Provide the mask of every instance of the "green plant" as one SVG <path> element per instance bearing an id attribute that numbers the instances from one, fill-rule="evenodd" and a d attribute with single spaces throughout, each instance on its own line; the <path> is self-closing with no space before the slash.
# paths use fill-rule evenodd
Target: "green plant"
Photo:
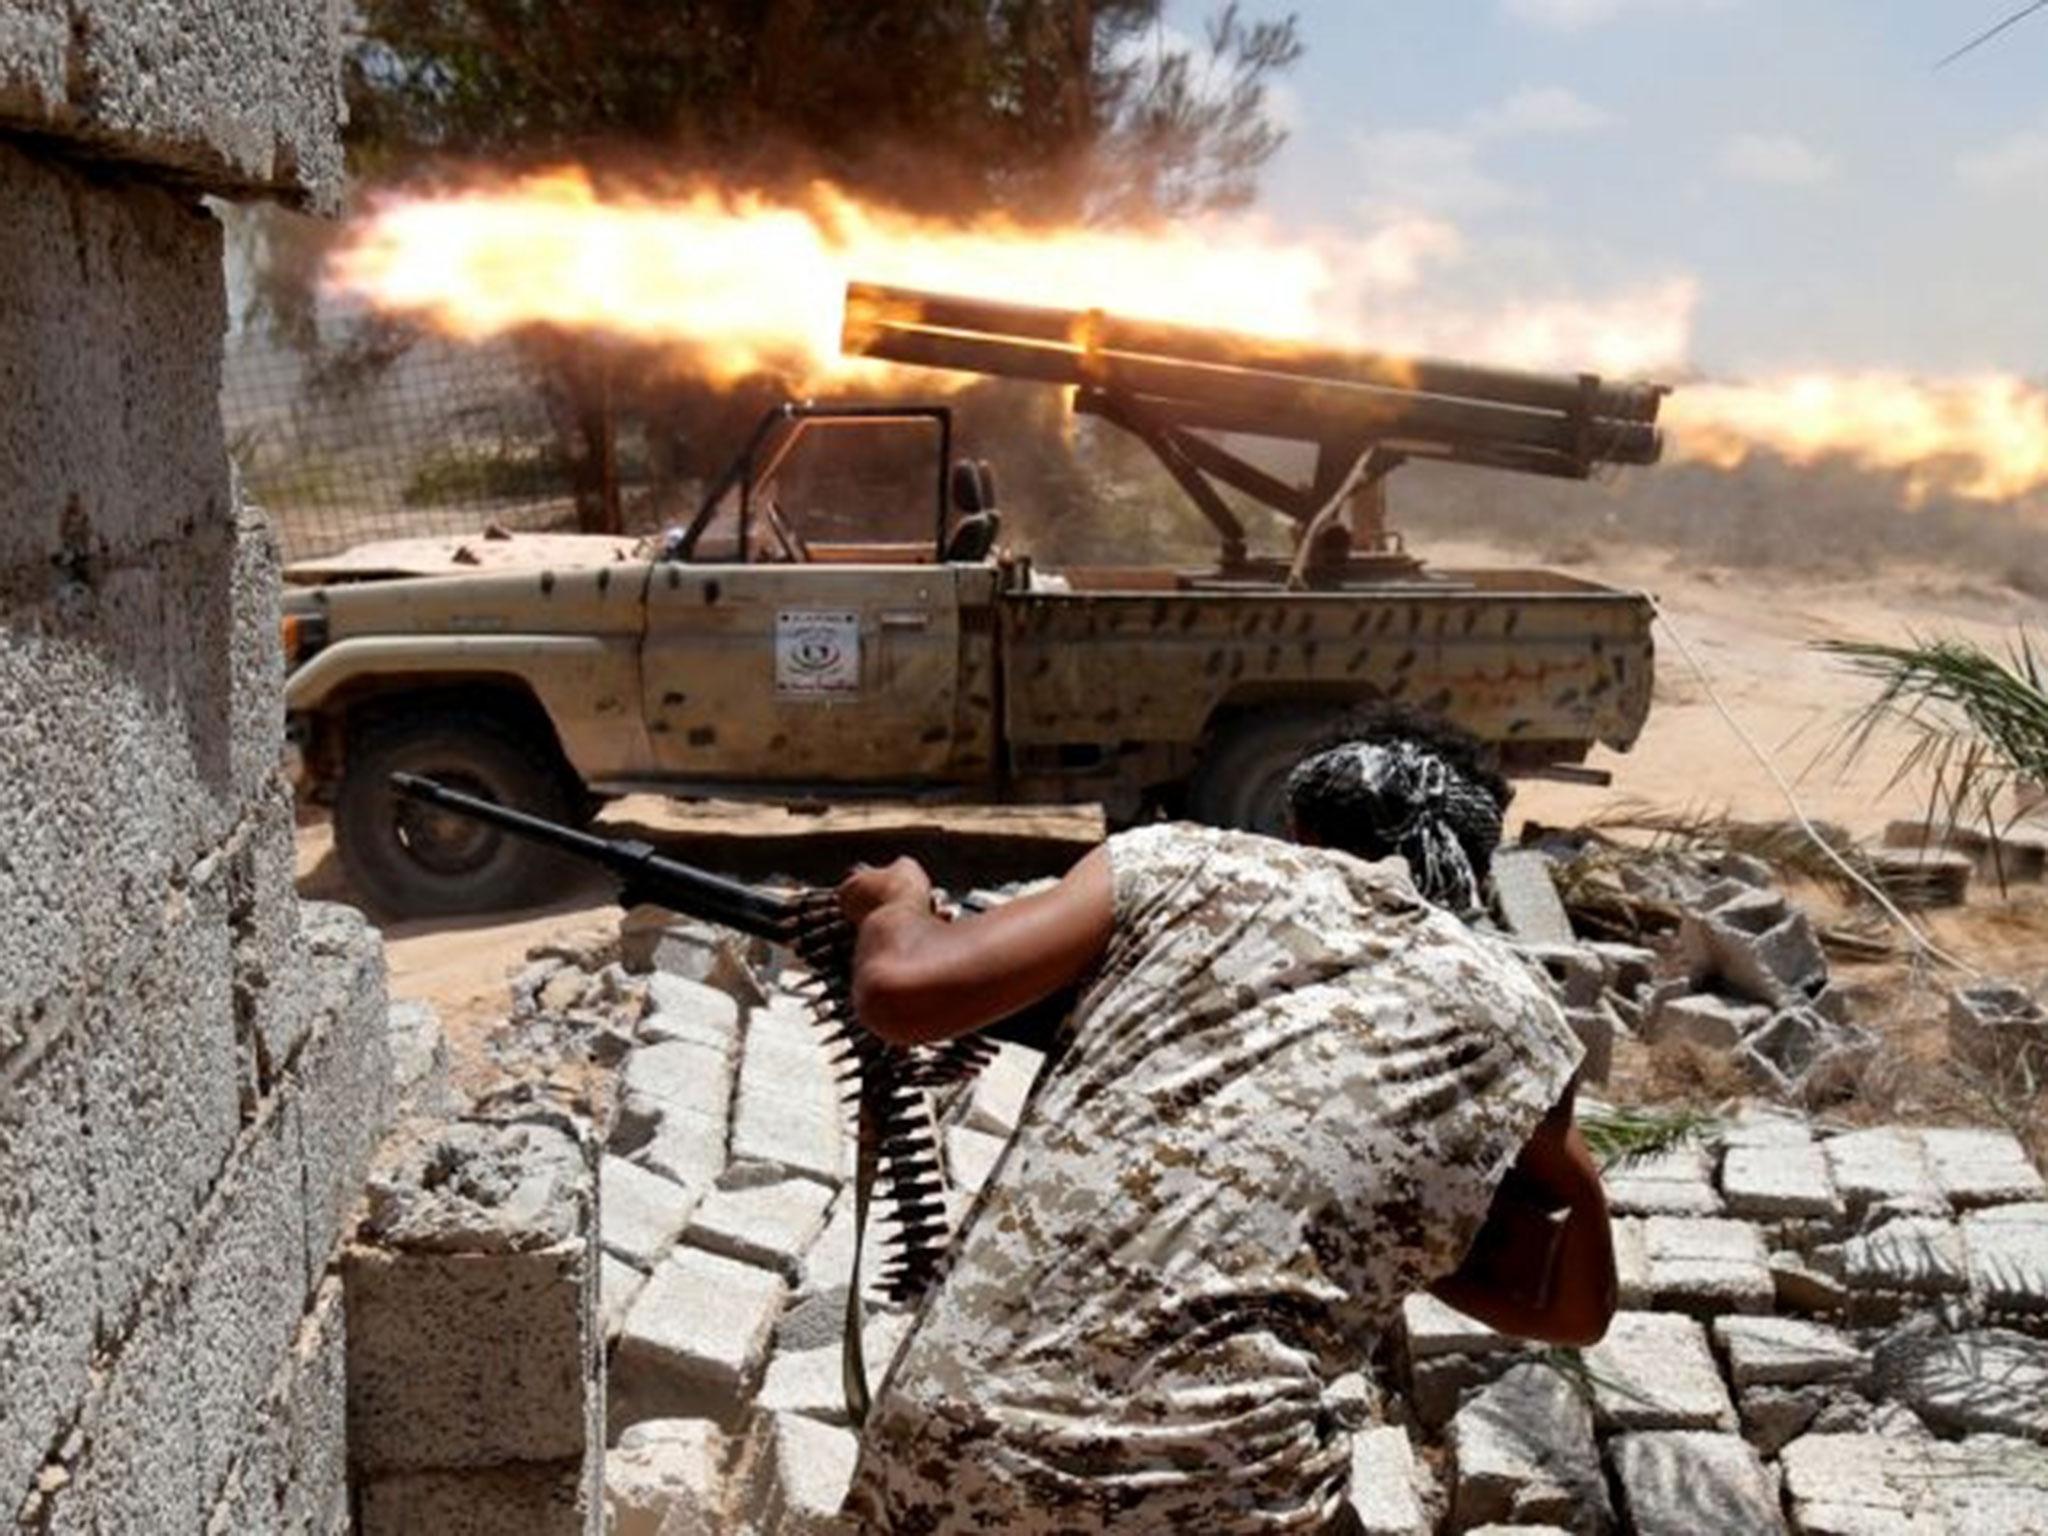
<path id="1" fill-rule="evenodd" d="M 1631 1107 L 1590 1109 L 1578 1116 L 1577 1127 L 1604 1172 L 1621 1170 L 1662 1155 L 1688 1143 L 1711 1139 L 1719 1130 L 1722 1122 L 1714 1115 L 1690 1109 L 1657 1110 Z"/>

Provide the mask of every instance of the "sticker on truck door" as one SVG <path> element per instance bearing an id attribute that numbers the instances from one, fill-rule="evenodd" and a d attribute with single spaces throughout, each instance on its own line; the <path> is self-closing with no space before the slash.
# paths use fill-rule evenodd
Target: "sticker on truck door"
<path id="1" fill-rule="evenodd" d="M 776 687 L 779 695 L 825 697 L 858 694 L 861 680 L 859 615 L 854 612 L 785 610 L 778 612 L 776 634 Z"/>

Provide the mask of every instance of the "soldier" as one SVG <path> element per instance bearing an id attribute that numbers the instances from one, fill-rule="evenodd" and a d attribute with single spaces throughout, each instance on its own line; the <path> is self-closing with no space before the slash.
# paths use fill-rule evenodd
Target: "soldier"
<path id="1" fill-rule="evenodd" d="M 1515 955 L 1468 927 L 1509 792 L 1469 737 L 1411 719 L 1311 752 L 1287 784 L 1295 842 L 1175 823 L 1125 831 L 1086 857 L 1053 889 L 950 924 L 932 915 L 930 882 L 911 860 L 853 875 L 839 895 L 858 932 L 854 995 L 863 1024 L 895 1042 L 933 1041 L 980 1027 L 1079 980 L 1086 989 L 1027 1105 L 1015 1140 L 962 1231 L 950 1270 L 876 1397 L 847 1511 L 854 1530 L 922 1536 L 988 1532 L 1335 1533 L 1345 1529 L 1351 1414 L 1331 1384 L 1355 1371 L 1408 1292 L 1425 1288 L 1499 1330 L 1577 1345 L 1600 1338 L 1615 1305 L 1614 1263 L 1600 1178 L 1572 1122 L 1572 1081 L 1581 1051 L 1545 991 Z M 1399 851 L 1413 883 L 1367 864 Z"/>

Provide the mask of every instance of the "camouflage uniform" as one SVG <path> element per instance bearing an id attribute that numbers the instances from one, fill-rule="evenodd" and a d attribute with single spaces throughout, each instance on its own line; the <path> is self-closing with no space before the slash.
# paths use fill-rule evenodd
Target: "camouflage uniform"
<path id="1" fill-rule="evenodd" d="M 1453 1270 L 1486 1213 L 1495 1185 L 1575 1070 L 1580 1048 L 1525 965 L 1387 876 L 1346 855 L 1178 824 L 1144 828 L 1113 838 L 1115 933 L 1060 1053 L 1035 1090 L 1014 1143 L 962 1233 L 953 1267 L 876 1398 L 847 1510 L 853 1530 L 912 1536 L 962 1532 L 1325 1532 L 1339 1516 L 1347 1486 L 1349 1426 L 1325 1389 L 1352 1370 L 1402 1298 Z"/>

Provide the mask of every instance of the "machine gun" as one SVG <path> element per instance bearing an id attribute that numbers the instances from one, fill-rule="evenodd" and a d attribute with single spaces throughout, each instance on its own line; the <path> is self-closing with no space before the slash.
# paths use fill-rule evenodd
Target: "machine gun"
<path id="1" fill-rule="evenodd" d="M 1653 464 L 1662 452 L 1657 420 L 1665 386 L 1604 382 L 1594 374 L 1550 374 L 1372 352 L 1339 350 L 1085 311 L 1042 308 L 856 282 L 847 287 L 842 346 L 847 354 L 1072 387 L 1075 409 L 1111 422 L 1144 442 L 1221 536 L 1224 571 L 1250 571 L 1244 527 L 1219 490 L 1226 486 L 1295 520 L 1301 531 L 1289 584 L 1299 585 L 1307 562 L 1347 501 L 1360 502 L 1364 554 L 1375 570 L 1415 567 L 1378 521 L 1378 491 L 1387 474 L 1409 459 L 1428 459 L 1582 480 L 1600 466 Z M 1315 453 L 1310 483 L 1291 485 L 1209 433 L 1240 434 L 1307 446 Z"/>
<path id="2" fill-rule="evenodd" d="M 995 1056 L 999 1039 L 1009 1038 L 1042 1044 L 1072 998 L 1057 998 L 984 1031 L 936 1045 L 894 1046 L 860 1026 L 854 1014 L 851 979 L 854 934 L 830 889 L 806 888 L 783 892 L 748 885 L 662 855 L 642 841 L 600 837 L 457 791 L 425 777 L 394 772 L 390 786 L 404 798 L 553 848 L 617 876 L 623 905 L 650 904 L 789 947 L 810 975 L 804 990 L 841 1084 L 844 1102 L 857 1107 L 860 1123 L 856 1194 L 857 1237 L 846 1340 L 846 1393 L 856 1421 L 865 1413 L 867 1391 L 858 1316 L 862 1248 L 872 1192 L 879 1191 L 892 1208 L 893 1226 L 879 1283 L 892 1299 L 907 1306 L 920 1298 L 942 1274 L 948 1236 L 937 1137 L 925 1091 L 972 1080 Z"/>

